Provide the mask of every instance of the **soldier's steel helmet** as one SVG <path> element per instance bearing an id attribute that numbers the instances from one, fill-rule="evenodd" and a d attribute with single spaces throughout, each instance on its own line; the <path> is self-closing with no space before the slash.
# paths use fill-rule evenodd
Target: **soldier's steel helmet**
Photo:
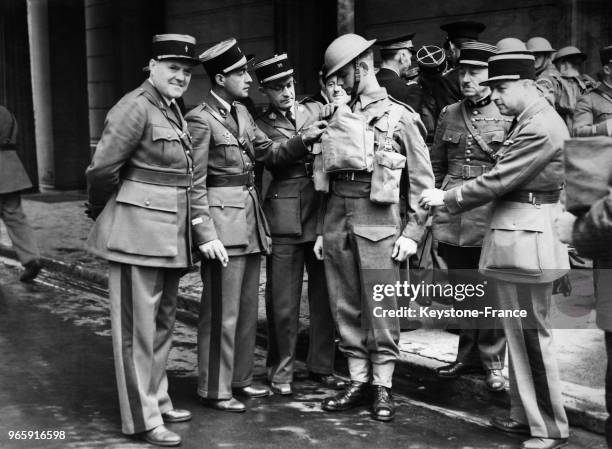
<path id="1" fill-rule="evenodd" d="M 377 39 L 368 40 L 356 34 L 349 33 L 340 36 L 333 41 L 326 50 L 324 56 L 324 64 L 326 68 L 325 79 L 335 73 L 341 68 L 353 60 L 362 53 L 373 45 Z"/>
<path id="2" fill-rule="evenodd" d="M 542 37 L 531 37 L 526 43 L 527 50 L 528 50 L 534 53 L 552 53 L 557 50 L 553 49 L 549 41 Z"/>
<path id="3" fill-rule="evenodd" d="M 509 38 L 504 38 L 497 42 L 495 46 L 498 48 L 497 53 L 516 52 L 527 51 L 526 44 L 519 39 L 512 37 L 507 37 Z"/>

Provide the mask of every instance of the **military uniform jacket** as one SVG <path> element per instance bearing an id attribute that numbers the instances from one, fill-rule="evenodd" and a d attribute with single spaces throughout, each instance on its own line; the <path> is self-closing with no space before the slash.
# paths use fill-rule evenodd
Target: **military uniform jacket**
<path id="1" fill-rule="evenodd" d="M 274 142 L 261 131 L 248 111 L 242 104 L 234 102 L 238 123 L 217 99 L 209 93 L 201 104 L 188 113 L 186 117 L 196 155 L 196 167 L 201 175 L 194 182 L 194 194 L 198 201 L 198 213 L 200 217 L 194 225 L 198 230 L 195 242 L 199 245 L 217 239 L 221 240 L 230 255 L 235 256 L 270 251 L 270 231 L 261 207 L 257 190 L 251 185 L 217 186 L 207 186 L 208 177 L 226 178 L 237 175 L 253 176 L 254 162 L 262 162 L 267 166 L 280 166 L 291 163 L 303 157 L 309 152 L 299 135 L 284 142 Z"/>
<path id="2" fill-rule="evenodd" d="M 148 80 L 139 88 L 125 95 L 109 112 L 106 118 L 105 127 L 90 165 L 86 171 L 90 203 L 95 207 L 105 206 L 95 223 L 87 242 L 88 249 L 95 254 L 108 260 L 128 264 L 159 267 L 188 267 L 191 262 L 191 208 L 197 205 L 198 199 L 193 197 L 193 191 L 184 182 L 193 177 L 193 158 L 190 140 L 186 130 L 186 125 L 176 105 L 170 106 Z"/>
<path id="3" fill-rule="evenodd" d="M 478 105 L 466 100 L 447 106 L 440 115 L 431 154 L 431 160 L 437 188 L 448 190 L 461 185 L 491 169 L 495 162 L 496 153 L 504 141 L 512 119 L 501 114 L 489 97 Z M 444 207 L 436 208 L 433 217 L 433 235 L 436 240 L 455 246 L 481 246 L 483 237 L 488 227 L 492 206 L 491 202 L 461 214 L 451 216 Z M 484 148 L 480 145 L 484 141 Z M 470 124 L 469 128 L 466 119 Z"/>
<path id="4" fill-rule="evenodd" d="M 420 108 L 420 96 L 418 87 L 415 85 L 408 86 L 405 80 L 404 80 L 393 70 L 386 68 L 382 68 L 377 72 L 376 77 L 381 87 L 384 87 L 389 95 L 403 103 L 407 104 L 417 112 Z"/>
<path id="5" fill-rule="evenodd" d="M 459 73 L 458 68 L 453 68 L 442 76 L 438 78 L 438 82 L 433 87 L 434 98 L 435 98 L 439 108 L 452 104 L 463 99 L 463 95 L 461 93 L 459 82 Z"/>
<path id="6" fill-rule="evenodd" d="M 317 215 L 320 210 L 322 195 L 315 191 L 308 167 L 312 162 L 312 156 L 309 154 L 297 160 L 277 165 L 271 161 L 267 166 L 273 177 L 272 183 L 267 191 L 263 207 L 267 219 L 269 223 L 274 243 L 297 243 L 310 242 L 316 240 L 316 233 Z M 271 139 L 275 142 L 284 142 L 297 135 L 305 128 L 321 118 L 322 105 L 314 101 L 307 101 L 301 104 L 296 102 L 294 106 L 295 116 L 295 125 L 289 121 L 283 113 L 270 106 L 256 121 L 259 128 Z"/>
<path id="7" fill-rule="evenodd" d="M 604 83 L 601 83 L 597 88 L 579 98 L 574 115 L 574 123 L 572 133 L 573 136 L 579 137 L 598 136 L 596 135 L 612 136 L 612 88 Z"/>
<path id="8" fill-rule="evenodd" d="M 496 200 L 488 232 L 485 237 L 479 266 L 482 272 L 493 277 L 509 281 L 530 283 L 551 282 L 564 274 L 569 267 L 567 248 L 558 239 L 552 225 L 554 214 L 558 212 L 557 205 L 538 205 L 504 200 L 505 195 L 518 192 L 552 192 L 561 190 L 564 180 L 563 143 L 568 137 L 568 132 L 562 120 L 545 99 L 540 98 L 525 109 L 517 118 L 516 124 L 510 129 L 506 140 L 498 152 L 499 156 L 496 164 L 490 171 L 446 192 L 444 198 L 445 204 L 451 214 L 461 213 Z"/>
<path id="9" fill-rule="evenodd" d="M 14 116 L 5 106 L 0 106 L 0 194 L 10 193 L 20 191 L 32 187 L 31 182 L 16 152 L 16 143 L 18 126 Z"/>
<path id="10" fill-rule="evenodd" d="M 417 113 L 404 104 L 389 96 L 383 87 L 367 96 L 361 95 L 353 106 L 353 112 L 365 116 L 367 123 L 374 123 L 374 137 L 375 145 L 385 141 L 388 129 L 388 122 L 385 118 L 394 103 L 403 105 L 405 109 L 393 133 L 392 149 L 406 156 L 406 176 L 402 176 L 404 197 L 401 209 L 405 212 L 402 235 L 415 241 L 419 242 L 423 236 L 425 223 L 428 217 L 428 211 L 419 206 L 418 201 L 423 190 L 433 188 L 434 181 L 429 152 L 424 140 L 426 131 Z M 371 218 L 367 217 L 355 217 L 362 223 L 367 225 Z M 382 236 L 378 235 L 372 237 L 378 239 Z"/>

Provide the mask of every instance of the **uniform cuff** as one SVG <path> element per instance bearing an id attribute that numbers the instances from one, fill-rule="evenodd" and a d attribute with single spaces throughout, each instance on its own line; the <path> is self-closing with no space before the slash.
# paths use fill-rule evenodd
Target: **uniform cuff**
<path id="1" fill-rule="evenodd" d="M 462 210 L 462 201 L 463 199 L 461 193 L 461 187 L 457 187 L 452 189 L 445 192 L 444 197 L 444 202 L 450 214 L 459 214 Z"/>

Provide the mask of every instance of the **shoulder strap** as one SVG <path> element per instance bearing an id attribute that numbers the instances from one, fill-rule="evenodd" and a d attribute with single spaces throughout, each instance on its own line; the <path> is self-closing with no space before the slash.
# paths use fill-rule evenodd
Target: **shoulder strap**
<path id="1" fill-rule="evenodd" d="M 388 125 L 387 134 L 385 138 L 384 150 L 388 151 L 392 150 L 392 146 L 393 136 L 394 131 L 399 122 L 404 111 L 404 107 L 398 104 L 393 104 L 388 114 Z"/>
<path id="2" fill-rule="evenodd" d="M 608 101 L 612 103 L 612 96 L 599 87 L 598 87 L 594 89 L 594 91 Z"/>
<path id="3" fill-rule="evenodd" d="M 210 106 L 204 102 L 202 104 L 206 112 L 207 112 L 225 128 L 229 132 L 235 137 L 241 148 L 245 150 L 250 159 L 255 163 L 255 157 L 250 147 L 246 142 L 244 138 L 240 136 L 232 129 L 225 126 L 225 120 Z"/>
<path id="4" fill-rule="evenodd" d="M 468 116 L 467 111 L 465 106 L 465 102 L 462 102 L 460 107 L 462 118 L 467 128 L 470 133 L 474 138 L 483 151 L 487 154 L 494 160 L 496 160 L 496 154 L 482 138 L 478 132 L 472 124 L 471 120 Z"/>

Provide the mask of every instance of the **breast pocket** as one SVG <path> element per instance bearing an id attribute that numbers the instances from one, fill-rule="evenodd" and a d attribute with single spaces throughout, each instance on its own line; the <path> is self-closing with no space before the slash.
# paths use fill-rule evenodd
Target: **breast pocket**
<path id="1" fill-rule="evenodd" d="M 155 161 L 153 165 L 166 166 L 171 166 L 179 164 L 185 160 L 184 152 L 181 141 L 176 131 L 172 128 L 154 125 L 152 128 L 152 140 L 155 146 L 159 148 L 161 153 L 161 161 Z"/>
<path id="2" fill-rule="evenodd" d="M 234 136 L 229 131 L 225 133 L 214 133 L 213 138 L 215 146 L 215 151 L 217 151 L 219 156 L 218 160 L 226 167 L 241 166 L 242 162 L 241 149 L 238 142 Z"/>
<path id="3" fill-rule="evenodd" d="M 451 145 L 457 145 L 461 142 L 462 133 L 459 131 L 448 129 L 446 130 L 445 130 L 442 136 L 442 140 L 448 144 Z"/>
<path id="4" fill-rule="evenodd" d="M 246 209 L 246 204 L 247 198 L 242 187 L 223 187 L 219 188 L 209 188 L 208 198 L 210 214 L 213 220 L 218 237 L 226 247 L 235 247 L 248 245 L 248 227 Z"/>
<path id="5" fill-rule="evenodd" d="M 494 131 L 482 133 L 482 138 L 492 149 L 496 151 L 500 148 L 503 143 L 505 139 L 505 132 L 497 130 L 499 131 Z"/>
<path id="6" fill-rule="evenodd" d="M 110 250 L 146 256 L 173 257 L 178 254 L 178 225 L 177 221 L 178 201 L 176 187 L 161 186 L 124 180 L 116 198 L 116 208 L 107 246 Z"/>

